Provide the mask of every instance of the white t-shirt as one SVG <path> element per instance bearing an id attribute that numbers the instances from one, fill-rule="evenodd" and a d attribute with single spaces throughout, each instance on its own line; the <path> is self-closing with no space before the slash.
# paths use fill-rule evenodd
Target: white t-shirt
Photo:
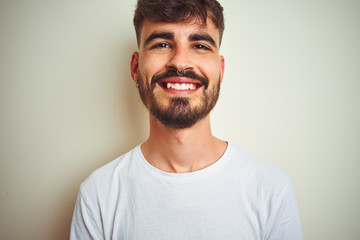
<path id="1" fill-rule="evenodd" d="M 71 239 L 92 239 L 151 240 L 236 240 L 297 240 L 302 239 L 300 222 L 297 205 L 292 187 L 288 177 L 277 168 L 252 156 L 229 144 L 224 154 L 218 161 L 206 168 L 198 171 L 187 173 L 169 173 L 159 170 L 148 163 L 144 157 L 139 146 L 93 172 L 81 185 L 73 217 L 71 229 Z"/>

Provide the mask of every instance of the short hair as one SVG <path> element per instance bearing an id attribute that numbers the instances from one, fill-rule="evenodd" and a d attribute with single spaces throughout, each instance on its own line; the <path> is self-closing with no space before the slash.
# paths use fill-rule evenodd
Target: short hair
<path id="1" fill-rule="evenodd" d="M 209 17 L 219 31 L 220 40 L 219 40 L 220 44 L 224 29 L 224 23 L 223 8 L 217 0 L 138 0 L 133 21 L 136 33 L 137 42 L 139 46 L 142 26 L 145 19 L 154 22 L 184 22 L 196 19 L 201 21 L 205 27 L 207 19 Z"/>

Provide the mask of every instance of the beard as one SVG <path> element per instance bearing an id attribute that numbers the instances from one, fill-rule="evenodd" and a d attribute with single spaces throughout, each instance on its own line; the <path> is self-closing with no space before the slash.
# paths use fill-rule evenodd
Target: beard
<path id="1" fill-rule="evenodd" d="M 208 80 L 205 78 L 197 75 L 193 72 L 189 71 L 183 74 L 185 77 L 189 77 L 200 80 L 203 84 L 203 89 L 199 89 L 196 91 L 202 91 L 199 102 L 201 103 L 196 106 L 192 106 L 190 97 L 171 97 L 167 100 L 169 103 L 166 107 L 161 104 L 155 95 L 154 90 L 156 86 L 156 82 L 167 77 L 173 76 L 179 76 L 167 71 L 165 74 L 158 76 L 154 76 L 150 84 L 146 84 L 146 83 L 140 74 L 138 80 L 140 97 L 145 105 L 153 116 L 163 124 L 168 127 L 178 129 L 190 128 L 198 122 L 206 117 L 214 107 L 219 97 L 220 87 L 220 76 L 218 82 L 210 89 L 208 86 Z"/>

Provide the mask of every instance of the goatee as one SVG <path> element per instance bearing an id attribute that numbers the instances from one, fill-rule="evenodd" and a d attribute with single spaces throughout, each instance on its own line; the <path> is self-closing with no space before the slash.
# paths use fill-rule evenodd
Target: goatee
<path id="1" fill-rule="evenodd" d="M 139 74 L 138 80 L 140 97 L 145 105 L 153 116 L 163 124 L 168 127 L 176 129 L 182 129 L 191 127 L 207 116 L 216 104 L 219 96 L 220 88 L 220 80 L 212 87 L 207 88 L 208 86 L 208 80 L 203 77 L 197 75 L 193 72 L 191 72 L 191 78 L 203 78 L 202 81 L 206 83 L 206 89 L 203 85 L 203 89 L 199 89 L 196 91 L 202 91 L 202 95 L 200 96 L 201 106 L 191 106 L 191 99 L 187 97 L 172 97 L 168 99 L 169 103 L 168 107 L 162 107 L 153 92 L 155 87 L 155 83 L 153 80 L 150 84 L 146 84 Z M 154 76 L 157 81 L 163 79 L 162 77 Z M 171 73 L 162 75 L 168 77 Z"/>

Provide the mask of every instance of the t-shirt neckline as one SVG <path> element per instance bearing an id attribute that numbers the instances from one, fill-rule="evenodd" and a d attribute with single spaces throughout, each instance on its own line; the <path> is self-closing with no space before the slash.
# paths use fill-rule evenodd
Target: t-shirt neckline
<path id="1" fill-rule="evenodd" d="M 144 156 L 141 150 L 141 145 L 138 145 L 135 150 L 137 155 L 138 155 L 138 162 L 152 174 L 161 177 L 165 178 L 178 179 L 192 179 L 206 176 L 210 175 L 219 170 L 220 170 L 227 160 L 232 148 L 231 144 L 227 141 L 227 146 L 222 156 L 215 162 L 207 167 L 204 168 L 193 172 L 179 173 L 174 173 L 166 172 L 157 168 L 149 163 Z"/>

